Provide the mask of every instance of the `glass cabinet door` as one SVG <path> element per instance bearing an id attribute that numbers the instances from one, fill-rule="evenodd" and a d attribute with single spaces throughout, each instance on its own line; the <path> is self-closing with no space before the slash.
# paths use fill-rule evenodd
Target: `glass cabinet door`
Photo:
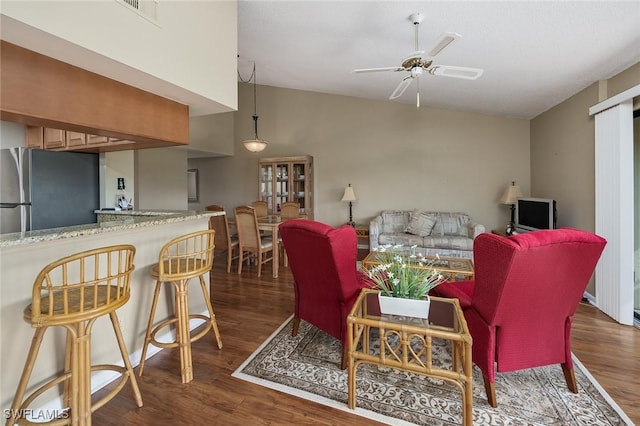
<path id="1" fill-rule="evenodd" d="M 292 166 L 292 195 L 291 200 L 300 204 L 300 213 L 305 213 L 305 198 L 306 194 L 305 183 L 305 163 L 294 163 Z"/>
<path id="2" fill-rule="evenodd" d="M 289 194 L 290 190 L 289 179 L 290 174 L 288 162 L 281 164 L 276 164 L 276 174 L 276 204 L 274 212 L 276 213 L 280 212 L 281 205 L 288 201 Z"/>
<path id="3" fill-rule="evenodd" d="M 273 192 L 273 179 L 274 175 L 273 170 L 273 165 L 269 164 L 261 165 L 260 172 L 260 199 L 267 202 L 268 206 L 268 211 L 273 211 L 274 205 Z"/>

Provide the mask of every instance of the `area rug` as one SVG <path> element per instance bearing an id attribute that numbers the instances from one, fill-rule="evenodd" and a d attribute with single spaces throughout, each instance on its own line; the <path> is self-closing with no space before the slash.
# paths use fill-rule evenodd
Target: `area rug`
<path id="1" fill-rule="evenodd" d="M 347 370 L 340 370 L 341 348 L 339 341 L 301 320 L 298 336 L 291 337 L 292 318 L 288 318 L 232 375 L 235 377 L 384 423 L 396 425 L 461 425 L 461 393 L 455 386 L 445 381 L 428 378 L 421 375 L 365 364 L 357 369 L 357 408 L 351 411 L 347 406 Z M 561 367 L 558 365 L 499 374 L 496 383 L 498 409 L 487 405 L 481 373 L 474 365 L 473 400 L 473 425 L 633 425 L 631 421 L 574 356 L 575 373 L 579 388 L 578 395 L 568 391 Z M 434 342 L 434 356 L 443 366 L 450 365 L 451 359 L 447 343 Z"/>

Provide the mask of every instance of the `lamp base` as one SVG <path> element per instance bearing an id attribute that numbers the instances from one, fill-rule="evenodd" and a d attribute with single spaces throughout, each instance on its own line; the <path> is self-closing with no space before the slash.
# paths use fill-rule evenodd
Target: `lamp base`
<path id="1" fill-rule="evenodd" d="M 356 225 L 354 221 L 348 221 L 346 224 L 352 227 L 356 227 L 354 226 Z"/>

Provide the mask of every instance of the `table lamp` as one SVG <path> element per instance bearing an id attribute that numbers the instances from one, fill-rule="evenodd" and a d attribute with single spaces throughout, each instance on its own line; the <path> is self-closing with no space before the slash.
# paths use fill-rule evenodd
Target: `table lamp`
<path id="1" fill-rule="evenodd" d="M 511 217 L 510 222 L 506 230 L 506 234 L 510 235 L 514 232 L 515 228 L 515 206 L 517 199 L 523 196 L 523 195 L 519 186 L 515 184 L 515 181 L 512 181 L 512 184 L 506 188 L 500 200 L 500 203 L 510 205 L 511 211 Z"/>
<path id="2" fill-rule="evenodd" d="M 349 225 L 355 227 L 355 222 L 353 221 L 352 214 L 352 202 L 357 200 L 352 186 L 349 184 L 345 189 L 343 196 L 341 200 L 343 202 L 348 202 L 349 204 L 349 221 L 346 223 Z"/>

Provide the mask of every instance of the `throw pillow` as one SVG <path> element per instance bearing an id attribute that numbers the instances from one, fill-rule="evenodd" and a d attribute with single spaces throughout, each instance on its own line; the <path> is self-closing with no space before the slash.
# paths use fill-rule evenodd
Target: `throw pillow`
<path id="1" fill-rule="evenodd" d="M 436 220 L 435 216 L 421 211 L 415 211 L 411 213 L 410 220 L 406 228 L 404 232 L 423 237 L 429 236 L 435 224 Z"/>

